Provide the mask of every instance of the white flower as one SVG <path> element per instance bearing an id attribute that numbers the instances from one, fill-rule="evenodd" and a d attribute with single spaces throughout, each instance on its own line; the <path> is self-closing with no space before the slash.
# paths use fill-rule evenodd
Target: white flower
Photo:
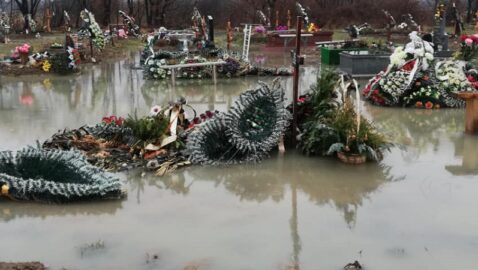
<path id="1" fill-rule="evenodd" d="M 158 115 L 161 111 L 162 108 L 160 106 L 156 105 L 152 107 L 150 111 L 150 116 L 154 117 Z"/>
<path id="2" fill-rule="evenodd" d="M 418 48 L 420 49 L 415 49 L 414 53 L 416 56 L 420 56 L 421 57 L 425 56 L 425 50 L 422 48 Z"/>
<path id="3" fill-rule="evenodd" d="M 430 60 L 430 61 L 434 59 L 434 58 L 433 54 L 429 53 L 426 53 L 425 56 L 426 59 Z"/>

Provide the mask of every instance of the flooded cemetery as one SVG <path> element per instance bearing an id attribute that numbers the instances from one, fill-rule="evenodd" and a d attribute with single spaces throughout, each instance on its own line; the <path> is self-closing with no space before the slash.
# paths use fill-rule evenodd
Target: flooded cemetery
<path id="1" fill-rule="evenodd" d="M 13 0 L 0 3 L 0 246 L 0 270 L 87 269 L 153 269 L 218 270 L 273 269 L 282 270 L 315 269 L 373 270 L 384 269 L 474 269 L 478 240 L 478 219 L 474 215 L 478 185 L 478 38 L 473 9 L 458 1 L 438 0 L 428 4 L 418 0 L 398 10 L 393 1 L 384 1 L 375 19 L 362 15 L 345 24 L 333 17 L 348 16 L 342 5 L 310 1 L 275 1 L 273 6 L 250 4 L 262 1 L 225 1 L 217 7 L 207 1 L 172 1 L 150 14 L 150 1 L 110 1 L 109 9 L 97 0 L 86 1 L 68 10 L 69 0 Z M 236 17 L 223 15 L 232 10 L 241 10 L 246 2 L 251 5 L 246 14 Z M 368 1 L 349 1 L 357 10 Z M 185 19 L 170 20 L 166 13 Z M 328 9 L 336 15 L 328 16 L 322 9 Z"/>

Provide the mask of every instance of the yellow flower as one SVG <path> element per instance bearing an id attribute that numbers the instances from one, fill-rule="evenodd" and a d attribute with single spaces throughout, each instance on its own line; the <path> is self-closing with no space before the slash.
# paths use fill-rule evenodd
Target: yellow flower
<path id="1" fill-rule="evenodd" d="M 42 68 L 44 72 L 49 72 L 51 68 L 51 65 L 48 60 L 45 60 L 43 63 L 43 64 Z"/>

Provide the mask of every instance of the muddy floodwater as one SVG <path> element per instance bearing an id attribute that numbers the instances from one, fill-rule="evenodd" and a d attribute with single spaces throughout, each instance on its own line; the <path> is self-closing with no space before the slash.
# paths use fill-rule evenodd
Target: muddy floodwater
<path id="1" fill-rule="evenodd" d="M 475 269 L 478 249 L 478 137 L 464 136 L 464 110 L 445 109 L 433 111 L 381 108 L 364 104 L 365 113 L 399 145 L 379 164 L 372 163 L 356 167 L 342 164 L 332 158 L 308 158 L 289 148 L 284 156 L 274 155 L 260 164 L 225 167 L 190 167 L 165 177 L 160 178 L 137 171 L 120 174 L 128 190 L 128 197 L 121 201 L 87 203 L 67 205 L 49 205 L 0 201 L 0 261 L 40 261 L 55 269 L 186 269 L 243 270 L 290 269 L 297 264 L 302 269 L 341 269 L 345 264 L 358 260 L 369 270 Z M 87 67 L 77 77 L 59 77 L 49 76 L 8 78 L 0 77 L 0 150 L 16 150 L 46 139 L 57 130 L 96 123 L 105 115 L 125 115 L 137 111 L 139 115 L 149 112 L 150 107 L 183 96 L 200 112 L 213 109 L 224 111 L 230 107 L 240 93 L 255 85 L 258 78 L 222 79 L 215 85 L 210 81 L 149 82 L 144 81 L 140 70 L 130 69 L 138 60 L 135 52 L 130 59 Z M 290 55 L 280 52 L 271 54 L 256 53 L 252 59 L 259 64 L 288 64 Z M 314 60 L 302 69 L 301 89 L 305 92 L 314 81 L 317 70 Z M 284 78 L 283 83 L 290 101 L 292 78 Z"/>

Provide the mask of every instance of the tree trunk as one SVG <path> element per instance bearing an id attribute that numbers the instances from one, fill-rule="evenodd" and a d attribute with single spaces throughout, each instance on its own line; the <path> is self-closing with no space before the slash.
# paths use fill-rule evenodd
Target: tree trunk
<path id="1" fill-rule="evenodd" d="M 106 26 L 110 24 L 111 14 L 111 4 L 112 4 L 111 0 L 103 0 L 104 6 L 104 10 L 103 25 Z"/>
<path id="2" fill-rule="evenodd" d="M 128 10 L 128 14 L 129 16 L 133 16 L 134 12 L 134 0 L 128 0 L 127 2 Z"/>
<path id="3" fill-rule="evenodd" d="M 467 13 L 466 22 L 469 23 L 471 22 L 471 20 L 473 12 L 473 0 L 468 0 L 467 2 L 468 4 L 467 9 Z"/>

